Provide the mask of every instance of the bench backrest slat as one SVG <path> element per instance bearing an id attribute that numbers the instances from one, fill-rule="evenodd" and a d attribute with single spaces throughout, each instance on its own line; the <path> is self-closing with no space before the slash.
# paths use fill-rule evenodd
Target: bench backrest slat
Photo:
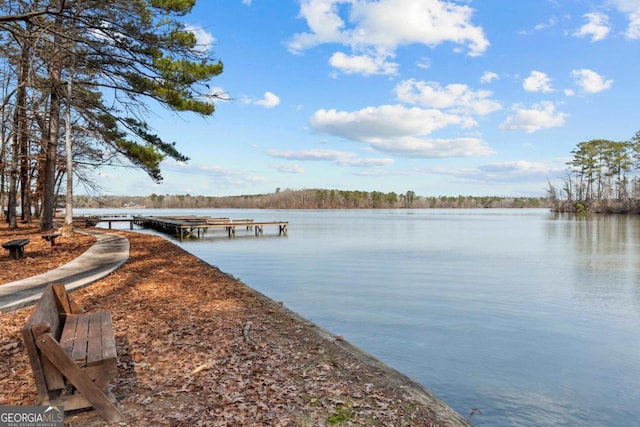
<path id="1" fill-rule="evenodd" d="M 71 304 L 67 293 L 63 285 L 53 285 L 52 287 L 53 291 L 56 296 L 59 307 L 61 313 L 72 313 Z"/>
<path id="2" fill-rule="evenodd" d="M 45 289 L 34 310 L 26 323 L 21 330 L 25 346 L 27 350 L 34 375 L 38 396 L 47 396 L 47 390 L 57 390 L 65 387 L 64 379 L 60 372 L 45 358 L 41 357 L 35 342 L 37 330 L 42 330 L 45 325 L 49 328 L 52 336 L 59 340 L 64 322 L 64 315 L 70 312 L 70 304 L 63 285 L 50 285 Z"/>

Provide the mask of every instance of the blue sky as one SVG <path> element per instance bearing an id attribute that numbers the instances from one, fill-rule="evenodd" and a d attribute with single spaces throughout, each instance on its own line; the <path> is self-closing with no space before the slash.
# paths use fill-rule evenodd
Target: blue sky
<path id="1" fill-rule="evenodd" d="M 266 193 L 281 189 L 323 188 L 404 193 L 410 190 L 421 196 L 456 195 L 544 196 L 548 180 L 559 184 L 575 144 L 592 139 L 630 140 L 640 128 L 640 0 L 631 0 L 303 0 L 201 0 L 185 19 L 205 48 L 224 63 L 224 73 L 210 83 L 213 90 L 222 90 L 232 99 L 216 103 L 216 114 L 208 118 L 156 109 L 149 121 L 157 133 L 192 159 L 186 164 L 163 161 L 164 183 L 155 184 L 141 172 L 126 168 L 104 170 L 99 173 L 105 195 L 187 194 L 213 196 Z"/>

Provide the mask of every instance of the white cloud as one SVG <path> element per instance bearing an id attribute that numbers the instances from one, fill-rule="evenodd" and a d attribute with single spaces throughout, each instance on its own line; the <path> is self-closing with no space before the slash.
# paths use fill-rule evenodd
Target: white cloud
<path id="1" fill-rule="evenodd" d="M 430 108 L 446 109 L 452 112 L 460 112 L 466 114 L 486 115 L 501 109 L 502 107 L 500 103 L 490 99 L 492 92 L 488 91 L 474 91 L 464 84 L 452 84 L 442 87 L 437 83 L 431 82 L 418 81 L 411 79 L 400 82 L 394 89 L 397 99 L 403 102 Z"/>
<path id="2" fill-rule="evenodd" d="M 317 149 L 293 151 L 268 149 L 265 152 L 272 157 L 290 160 L 307 161 L 330 161 L 343 166 L 358 167 L 379 167 L 388 165 L 394 163 L 394 160 L 389 158 L 359 158 L 355 153 L 335 150 Z"/>
<path id="3" fill-rule="evenodd" d="M 318 131 L 331 134 L 356 141 L 369 142 L 377 140 L 410 136 L 415 135 L 426 135 L 448 126 L 463 124 L 463 118 L 457 115 L 444 113 L 435 109 L 407 108 L 401 105 L 385 105 L 377 107 L 370 107 L 353 112 L 338 111 L 334 109 L 328 110 L 321 109 L 315 112 L 310 120 L 311 127 Z"/>
<path id="4" fill-rule="evenodd" d="M 186 25 L 185 30 L 193 33 L 196 37 L 196 45 L 194 49 L 198 52 L 205 53 L 209 52 L 212 49 L 213 45 L 216 41 L 215 37 L 210 33 L 206 31 L 201 27 L 193 25 Z"/>
<path id="5" fill-rule="evenodd" d="M 355 141 L 366 143 L 372 149 L 401 156 L 412 157 L 426 157 L 484 156 L 494 153 L 477 138 L 435 139 L 425 137 L 435 131 L 452 125 L 463 127 L 475 125 L 473 120 L 462 116 L 445 113 L 435 109 L 409 108 L 399 105 L 385 105 L 378 107 L 369 107 L 358 111 L 350 112 L 331 110 L 317 110 L 310 119 L 310 126 L 316 131 Z"/>
<path id="6" fill-rule="evenodd" d="M 262 106 L 266 108 L 272 108 L 280 104 L 280 98 L 276 95 L 269 91 L 264 94 L 264 95 L 263 99 L 257 100 L 252 101 L 254 104 Z"/>
<path id="7" fill-rule="evenodd" d="M 573 34 L 577 37 L 591 37 L 592 42 L 600 41 L 606 38 L 610 31 L 609 20 L 608 16 L 601 13 L 589 13 L 582 15 L 588 22 Z"/>
<path id="8" fill-rule="evenodd" d="M 530 75 L 530 76 L 525 79 L 523 83 L 523 88 L 528 92 L 541 92 L 546 93 L 553 92 L 553 89 L 551 85 L 551 80 L 546 73 L 533 70 Z"/>
<path id="9" fill-rule="evenodd" d="M 640 10 L 634 14 L 630 14 L 630 22 L 628 28 L 626 32 L 626 37 L 633 40 L 640 39 Z"/>
<path id="10" fill-rule="evenodd" d="M 251 6 L 252 2 L 252 0 L 242 0 L 242 2 L 244 5 Z"/>
<path id="11" fill-rule="evenodd" d="M 264 151 L 272 157 L 290 160 L 309 161 L 334 161 L 339 162 L 356 157 L 355 153 L 333 150 L 322 149 L 302 150 L 295 151 L 287 150 L 281 150 L 269 149 Z"/>
<path id="12" fill-rule="evenodd" d="M 633 40 L 640 39 L 640 3 L 636 0 L 610 0 L 620 11 L 626 14 L 629 20 L 629 24 L 627 30 L 625 34 L 627 38 Z"/>
<path id="13" fill-rule="evenodd" d="M 217 102 L 225 101 L 229 101 L 231 99 L 229 95 L 224 89 L 224 88 L 216 86 L 210 86 L 209 90 L 207 95 L 215 98 Z"/>
<path id="14" fill-rule="evenodd" d="M 392 75 L 397 73 L 398 64 L 389 62 L 387 62 L 385 57 L 380 56 L 374 57 L 367 55 L 356 55 L 350 56 L 340 52 L 335 52 L 329 60 L 330 65 L 342 71 L 346 74 L 361 74 L 366 76 L 371 75 Z"/>
<path id="15" fill-rule="evenodd" d="M 434 158 L 465 157 L 488 156 L 495 153 L 478 138 L 455 138 L 451 139 L 435 138 L 404 137 L 395 139 L 373 141 L 370 145 L 376 150 L 403 157 Z"/>
<path id="16" fill-rule="evenodd" d="M 542 31 L 548 28 L 554 27 L 558 22 L 558 18 L 554 17 L 552 17 L 546 22 L 545 22 L 535 25 L 533 29 L 529 30 L 523 30 L 519 31 L 519 34 L 523 35 L 527 35 L 531 34 L 535 32 Z"/>
<path id="17" fill-rule="evenodd" d="M 419 62 L 416 63 L 417 67 L 418 67 L 425 70 L 430 68 L 431 66 L 431 62 L 430 58 L 426 57 L 422 57 Z"/>
<path id="18" fill-rule="evenodd" d="M 284 164 L 276 165 L 272 166 L 273 168 L 282 173 L 293 174 L 302 174 L 305 172 L 304 169 L 299 164 L 295 163 L 290 163 L 292 164 Z"/>
<path id="19" fill-rule="evenodd" d="M 470 7 L 437 0 L 423 0 L 419 2 L 412 0 L 381 0 L 355 2 L 353 6 L 353 16 L 355 21 L 359 23 L 353 39 L 360 44 L 383 46 L 390 49 L 403 45 L 417 43 L 433 46 L 446 42 L 452 42 L 459 45 L 466 45 L 471 56 L 481 55 L 489 47 L 489 42 L 485 37 L 482 28 L 474 26 L 470 24 L 473 11 Z"/>
<path id="20" fill-rule="evenodd" d="M 550 28 L 556 25 L 558 21 L 559 20 L 555 17 L 551 17 L 547 22 L 538 24 L 534 27 L 535 32 L 536 31 L 540 31 L 545 29 Z"/>
<path id="21" fill-rule="evenodd" d="M 359 159 L 354 159 L 348 162 L 348 165 L 352 167 L 367 168 L 375 168 L 389 165 L 395 163 L 394 159 L 388 158 L 367 158 L 365 159 L 361 158 Z"/>
<path id="22" fill-rule="evenodd" d="M 541 175 L 547 175 L 552 172 L 552 168 L 547 164 L 542 162 L 522 161 L 511 161 L 509 162 L 503 162 L 486 164 L 479 167 L 479 169 L 488 176 L 492 176 L 498 179 L 505 179 L 506 176 L 511 177 L 518 175 L 519 177 L 532 176 L 537 177 Z"/>
<path id="23" fill-rule="evenodd" d="M 544 101 L 528 109 L 518 105 L 514 106 L 515 114 L 507 118 L 505 122 L 499 126 L 499 130 L 522 130 L 528 133 L 531 133 L 545 128 L 560 127 L 564 125 L 567 116 L 565 113 L 557 112 L 553 103 L 548 101 Z"/>
<path id="24" fill-rule="evenodd" d="M 494 72 L 487 71 L 485 72 L 484 72 L 480 79 L 480 82 L 484 84 L 490 83 L 495 80 L 498 80 L 499 78 L 498 74 Z"/>
<path id="25" fill-rule="evenodd" d="M 573 70 L 571 74 L 576 80 L 576 85 L 580 87 L 585 93 L 597 93 L 609 89 L 613 84 L 613 80 L 605 80 L 604 77 L 593 71 L 588 69 L 581 69 L 579 70 Z"/>
<path id="26" fill-rule="evenodd" d="M 311 31 L 310 33 L 296 33 L 288 43 L 288 47 L 291 52 L 298 53 L 306 49 L 325 43 L 339 43 L 348 44 L 349 38 L 348 33 L 343 33 L 342 30 L 345 24 L 339 15 L 337 5 L 340 2 L 335 0 L 302 0 L 300 8 L 300 17 L 305 19 Z"/>
<path id="27" fill-rule="evenodd" d="M 452 169 L 437 168 L 428 170 L 428 172 L 451 176 L 461 179 L 467 180 L 503 183 L 544 181 L 562 176 L 566 170 L 566 166 L 564 163 L 559 165 L 555 162 L 546 163 L 542 162 L 520 161 L 510 161 L 506 162 L 500 162 L 481 165 L 474 168 Z"/>
<path id="28" fill-rule="evenodd" d="M 469 56 L 482 55 L 489 45 L 482 28 L 471 24 L 473 10 L 469 6 L 456 4 L 439 0 L 301 0 L 300 16 L 305 19 L 309 28 L 309 32 L 295 34 L 288 43 L 288 47 L 291 52 L 297 53 L 321 44 L 335 43 L 350 47 L 353 55 L 345 55 L 339 59 L 354 58 L 360 58 L 363 52 L 376 59 L 375 63 L 386 64 L 386 58 L 393 57 L 397 47 L 413 44 L 422 44 L 433 48 L 443 43 L 448 42 L 467 47 Z M 345 70 L 357 70 L 357 67 L 346 67 Z"/>
<path id="29" fill-rule="evenodd" d="M 266 181 L 265 177 L 254 175 L 245 171 L 221 166 L 198 163 L 190 163 L 179 162 L 172 159 L 166 159 L 161 164 L 163 171 L 184 174 L 190 176 L 194 176 L 207 178 L 211 178 L 217 185 L 225 187 L 228 186 L 243 186 L 251 184 L 261 183 Z"/>

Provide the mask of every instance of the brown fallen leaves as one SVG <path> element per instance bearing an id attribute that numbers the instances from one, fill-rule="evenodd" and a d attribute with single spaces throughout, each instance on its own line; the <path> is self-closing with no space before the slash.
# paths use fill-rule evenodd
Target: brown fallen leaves
<path id="1" fill-rule="evenodd" d="M 74 259 L 90 248 L 95 241 L 94 237 L 77 232 L 73 238 L 57 237 L 54 246 L 42 238 L 36 224 L 21 224 L 17 230 L 9 230 L 6 224 L 1 224 L 0 229 L 0 244 L 14 239 L 27 238 L 31 241 L 25 247 L 25 258 L 20 260 L 14 260 L 8 256 L 9 251 L 0 247 L 0 284 L 33 276 L 61 266 Z"/>
<path id="2" fill-rule="evenodd" d="M 131 244 L 130 261 L 107 278 L 71 294 L 72 298 L 88 311 L 104 308 L 112 311 L 119 357 L 118 374 L 111 387 L 130 426 L 250 426 L 254 425 L 297 426 L 348 425 L 421 426 L 457 425 L 448 411 L 427 405 L 391 379 L 385 370 L 340 347 L 345 342 L 338 342 L 313 325 L 231 277 L 194 257 L 162 238 L 145 234 L 125 233 Z M 29 363 L 18 331 L 33 308 L 25 308 L 13 313 L 0 314 L 0 405 L 28 405 L 35 403 L 35 389 Z M 65 420 L 69 426 L 95 426 L 104 424 L 94 411 L 67 413 Z M 12 281 L 20 264 L 7 263 Z M 76 246 L 74 242 L 66 242 L 59 247 Z M 8 281 L 6 270 L 0 277 Z"/>

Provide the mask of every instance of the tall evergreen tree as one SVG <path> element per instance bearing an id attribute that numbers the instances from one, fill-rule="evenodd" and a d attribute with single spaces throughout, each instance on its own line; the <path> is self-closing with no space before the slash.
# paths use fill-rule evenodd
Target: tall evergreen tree
<path id="1" fill-rule="evenodd" d="M 208 90 L 210 80 L 222 72 L 222 63 L 213 59 L 206 50 L 198 49 L 196 37 L 181 19 L 193 9 L 196 0 L 67 1 L 66 0 L 6 1 L 1 5 L 0 29 L 10 24 L 19 27 L 32 26 L 39 36 L 34 42 L 30 64 L 47 63 L 47 74 L 38 76 L 47 81 L 48 109 L 45 128 L 40 120 L 45 161 L 40 166 L 39 187 L 43 188 L 41 229 L 52 228 L 55 197 L 56 172 L 62 170 L 57 159 L 61 124 L 60 113 L 64 103 L 72 103 L 74 120 L 83 121 L 86 127 L 74 127 L 73 139 L 82 141 L 83 148 L 77 151 L 91 158 L 90 162 L 101 164 L 124 159 L 145 170 L 153 180 L 161 180 L 160 162 L 168 157 L 183 161 L 189 160 L 179 152 L 174 143 L 166 142 L 152 132 L 145 119 L 154 103 L 175 111 L 189 111 L 206 116 L 214 113 L 214 101 L 220 96 Z M 70 79 L 69 70 L 72 63 L 74 68 L 74 94 L 72 98 L 64 91 L 65 79 Z M 79 94 L 90 94 L 84 98 Z"/>

